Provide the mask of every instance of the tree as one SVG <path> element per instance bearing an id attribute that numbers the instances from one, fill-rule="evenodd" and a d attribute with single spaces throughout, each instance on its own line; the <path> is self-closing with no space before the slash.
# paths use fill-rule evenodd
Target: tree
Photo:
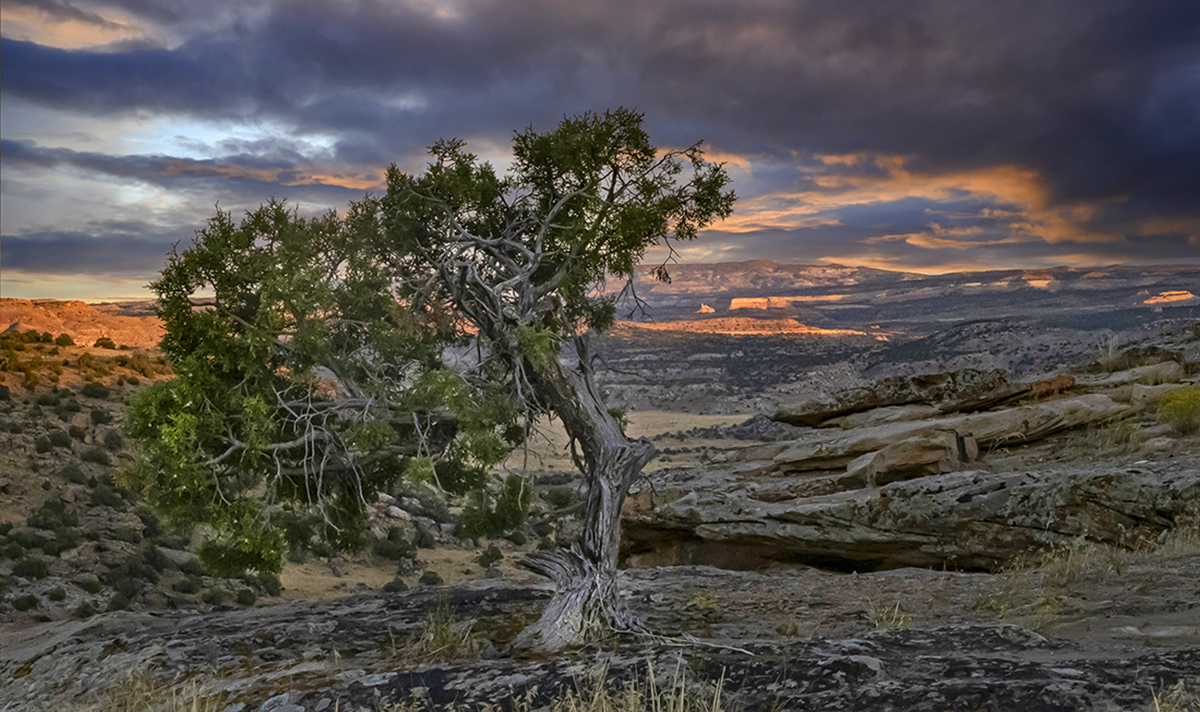
<path id="1" fill-rule="evenodd" d="M 277 568 L 283 548 L 320 540 L 344 547 L 359 546 L 366 503 L 397 476 L 432 479 L 460 491 L 486 485 L 486 472 L 520 444 L 544 415 L 561 418 L 587 488 L 584 535 L 568 548 L 529 554 L 521 564 L 556 581 L 558 589 L 542 618 L 523 633 L 518 644 L 551 651 L 584 641 L 597 629 L 637 627 L 615 593 L 621 507 L 629 487 L 656 452 L 648 439 L 631 440 L 602 400 L 595 380 L 588 336 L 613 324 L 618 299 L 633 298 L 633 270 L 651 247 L 696 238 L 700 229 L 730 214 L 735 198 L 722 165 L 705 162 L 701 144 L 663 151 L 650 144 L 639 113 L 620 110 L 564 119 L 553 132 L 521 131 L 514 135 L 512 168 L 503 178 L 454 139 L 435 143 L 426 172 L 413 176 L 389 169 L 386 193 L 351 203 L 346 215 L 304 219 L 274 200 L 237 225 L 220 210 L 189 250 L 173 254 L 155 287 L 167 332 L 164 347 L 176 362 L 177 379 L 149 390 L 135 408 L 133 431 L 146 445 L 142 484 L 155 502 L 178 518 L 204 521 L 213 529 L 208 558 L 252 567 Z M 215 294 L 211 303 L 195 300 L 204 288 Z M 668 279 L 665 259 L 655 275 Z"/>

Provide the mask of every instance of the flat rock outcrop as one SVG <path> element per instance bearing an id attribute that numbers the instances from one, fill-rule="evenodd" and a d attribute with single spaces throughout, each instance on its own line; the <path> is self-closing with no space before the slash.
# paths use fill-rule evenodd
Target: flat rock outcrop
<path id="1" fill-rule="evenodd" d="M 812 478 L 803 473 L 748 474 L 736 465 L 659 472 L 627 500 L 624 519 L 627 559 L 635 565 L 701 564 L 750 569 L 776 562 L 806 563 L 859 571 L 908 566 L 992 570 L 1031 548 L 1069 545 L 1080 538 L 1117 544 L 1152 538 L 1173 525 L 1175 518 L 1200 503 L 1200 456 L 1167 457 L 1131 465 L 1062 465 L 1005 473 L 974 469 L 869 486 L 852 472 L 824 476 L 820 481 L 833 491 L 815 494 Z"/>
<path id="2" fill-rule="evenodd" d="M 602 671 L 604 685 L 644 684 L 650 668 L 662 687 L 676 679 L 701 692 L 722 680 L 722 701 L 732 709 L 906 710 L 987 709 L 1143 709 L 1156 692 L 1194 683 L 1200 652 L 1183 637 L 1154 643 L 1114 638 L 1102 647 L 1070 640 L 1054 640 L 1015 625 L 955 621 L 907 630 L 874 630 L 860 624 L 854 633 L 793 638 L 753 630 L 761 621 L 758 592 L 779 598 L 797 597 L 792 606 L 830 602 L 820 593 L 835 588 L 860 591 L 871 581 L 817 572 L 774 576 L 687 567 L 623 573 L 621 585 L 635 611 L 656 625 L 687 626 L 707 639 L 615 637 L 605 643 L 549 660 L 512 658 L 493 648 L 480 657 L 452 662 L 408 658 L 400 651 L 406 639 L 441 598 L 460 616 L 474 618 L 478 629 L 503 637 L 543 605 L 548 592 L 502 583 L 397 594 L 367 592 L 328 602 L 288 602 L 273 606 L 212 612 L 116 613 L 0 633 L 0 709 L 51 710 L 96 703 L 110 691 L 133 680 L 163 684 L 187 680 L 229 712 L 387 710 L 391 704 L 424 700 L 429 709 L 506 709 L 519 700 L 538 710 L 565 692 L 588 688 Z M 718 625 L 740 622 L 733 638 L 702 631 L 692 603 L 699 591 L 720 603 L 710 615 Z M 924 572 L 926 580 L 896 580 L 894 585 L 962 586 L 964 574 Z"/>

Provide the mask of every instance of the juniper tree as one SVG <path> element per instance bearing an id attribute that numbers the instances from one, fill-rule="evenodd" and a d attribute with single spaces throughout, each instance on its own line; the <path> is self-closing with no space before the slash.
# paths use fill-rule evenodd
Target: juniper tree
<path id="1" fill-rule="evenodd" d="M 425 172 L 412 176 L 390 167 L 386 192 L 351 203 L 345 214 L 306 219 L 273 200 L 237 224 L 220 210 L 189 249 L 172 255 L 154 287 L 167 332 L 162 346 L 175 361 L 176 379 L 148 390 L 135 407 L 132 432 L 143 442 L 142 484 L 154 502 L 178 519 L 205 522 L 213 534 L 205 551 L 211 560 L 267 569 L 278 568 L 284 548 L 324 541 L 343 549 L 361 545 L 368 502 L 399 477 L 430 480 L 459 492 L 487 489 L 490 471 L 547 415 L 561 419 L 586 486 L 583 535 L 568 547 L 528 554 L 521 565 L 556 581 L 558 590 L 541 619 L 521 634 L 520 644 L 550 651 L 581 642 L 598 629 L 637 627 L 615 594 L 620 512 L 627 490 L 656 452 L 649 439 L 630 439 L 602 399 L 594 377 L 589 335 L 613 324 L 618 300 L 631 295 L 634 271 L 650 247 L 695 239 L 702 228 L 730 214 L 734 198 L 722 165 L 705 162 L 701 144 L 666 151 L 651 144 L 637 112 L 619 110 L 564 119 L 552 132 L 515 132 L 511 168 L 503 177 L 454 139 L 437 142 Z"/>

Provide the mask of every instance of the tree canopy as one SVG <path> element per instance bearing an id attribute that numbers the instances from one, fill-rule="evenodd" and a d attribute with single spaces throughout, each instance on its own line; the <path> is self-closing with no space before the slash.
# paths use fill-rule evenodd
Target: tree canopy
<path id="1" fill-rule="evenodd" d="M 146 390 L 135 405 L 130 429 L 143 445 L 139 483 L 154 503 L 175 520 L 207 524 L 205 556 L 213 565 L 278 570 L 285 549 L 325 543 L 344 550 L 364 545 L 367 507 L 400 478 L 430 481 L 452 493 L 493 493 L 492 472 L 544 414 L 560 417 L 578 449 L 578 463 L 592 494 L 618 506 L 630 481 L 654 453 L 648 441 L 629 441 L 605 409 L 592 378 L 586 334 L 612 325 L 618 300 L 631 295 L 635 268 L 651 248 L 694 239 L 705 226 L 730 214 L 735 198 L 722 165 L 705 162 L 701 143 L 668 151 L 652 145 L 637 112 L 620 110 L 567 118 L 548 133 L 528 128 L 513 135 L 511 170 L 501 176 L 456 139 L 436 142 L 424 173 L 410 176 L 391 166 L 386 191 L 351 203 L 345 211 L 308 218 L 274 198 L 238 222 L 220 209 L 187 249 L 174 251 L 153 287 L 166 329 L 163 347 L 175 363 L 176 378 Z M 615 562 L 615 548 L 583 544 L 580 557 Z M 609 513 L 592 525 L 610 541 L 618 525 Z M 633 453 L 617 479 L 608 478 L 623 447 Z"/>

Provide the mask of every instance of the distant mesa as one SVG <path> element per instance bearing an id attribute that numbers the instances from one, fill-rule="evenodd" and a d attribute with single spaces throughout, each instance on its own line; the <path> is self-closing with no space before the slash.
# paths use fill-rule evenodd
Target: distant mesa
<path id="1" fill-rule="evenodd" d="M 839 301 L 850 295 L 843 294 L 831 295 L 803 296 L 779 297 L 735 298 L 731 299 L 730 310 L 745 309 L 767 309 L 786 308 L 795 303 Z"/>
<path id="2" fill-rule="evenodd" d="M 685 320 L 649 323 L 645 322 L 622 322 L 623 325 L 643 330 L 726 335 L 792 335 L 815 336 L 866 336 L 865 332 L 848 329 L 828 329 L 809 326 L 792 319 L 762 319 L 743 317 L 726 317 L 721 318 L 698 320 Z"/>
<path id="3" fill-rule="evenodd" d="M 715 309 L 705 304 L 701 303 L 700 307 L 697 313 L 715 313 Z"/>
<path id="4" fill-rule="evenodd" d="M 1175 291 L 1165 291 L 1144 301 L 1144 304 L 1151 305 L 1161 304 L 1189 300 L 1197 298 L 1189 291 L 1181 290 Z"/>

